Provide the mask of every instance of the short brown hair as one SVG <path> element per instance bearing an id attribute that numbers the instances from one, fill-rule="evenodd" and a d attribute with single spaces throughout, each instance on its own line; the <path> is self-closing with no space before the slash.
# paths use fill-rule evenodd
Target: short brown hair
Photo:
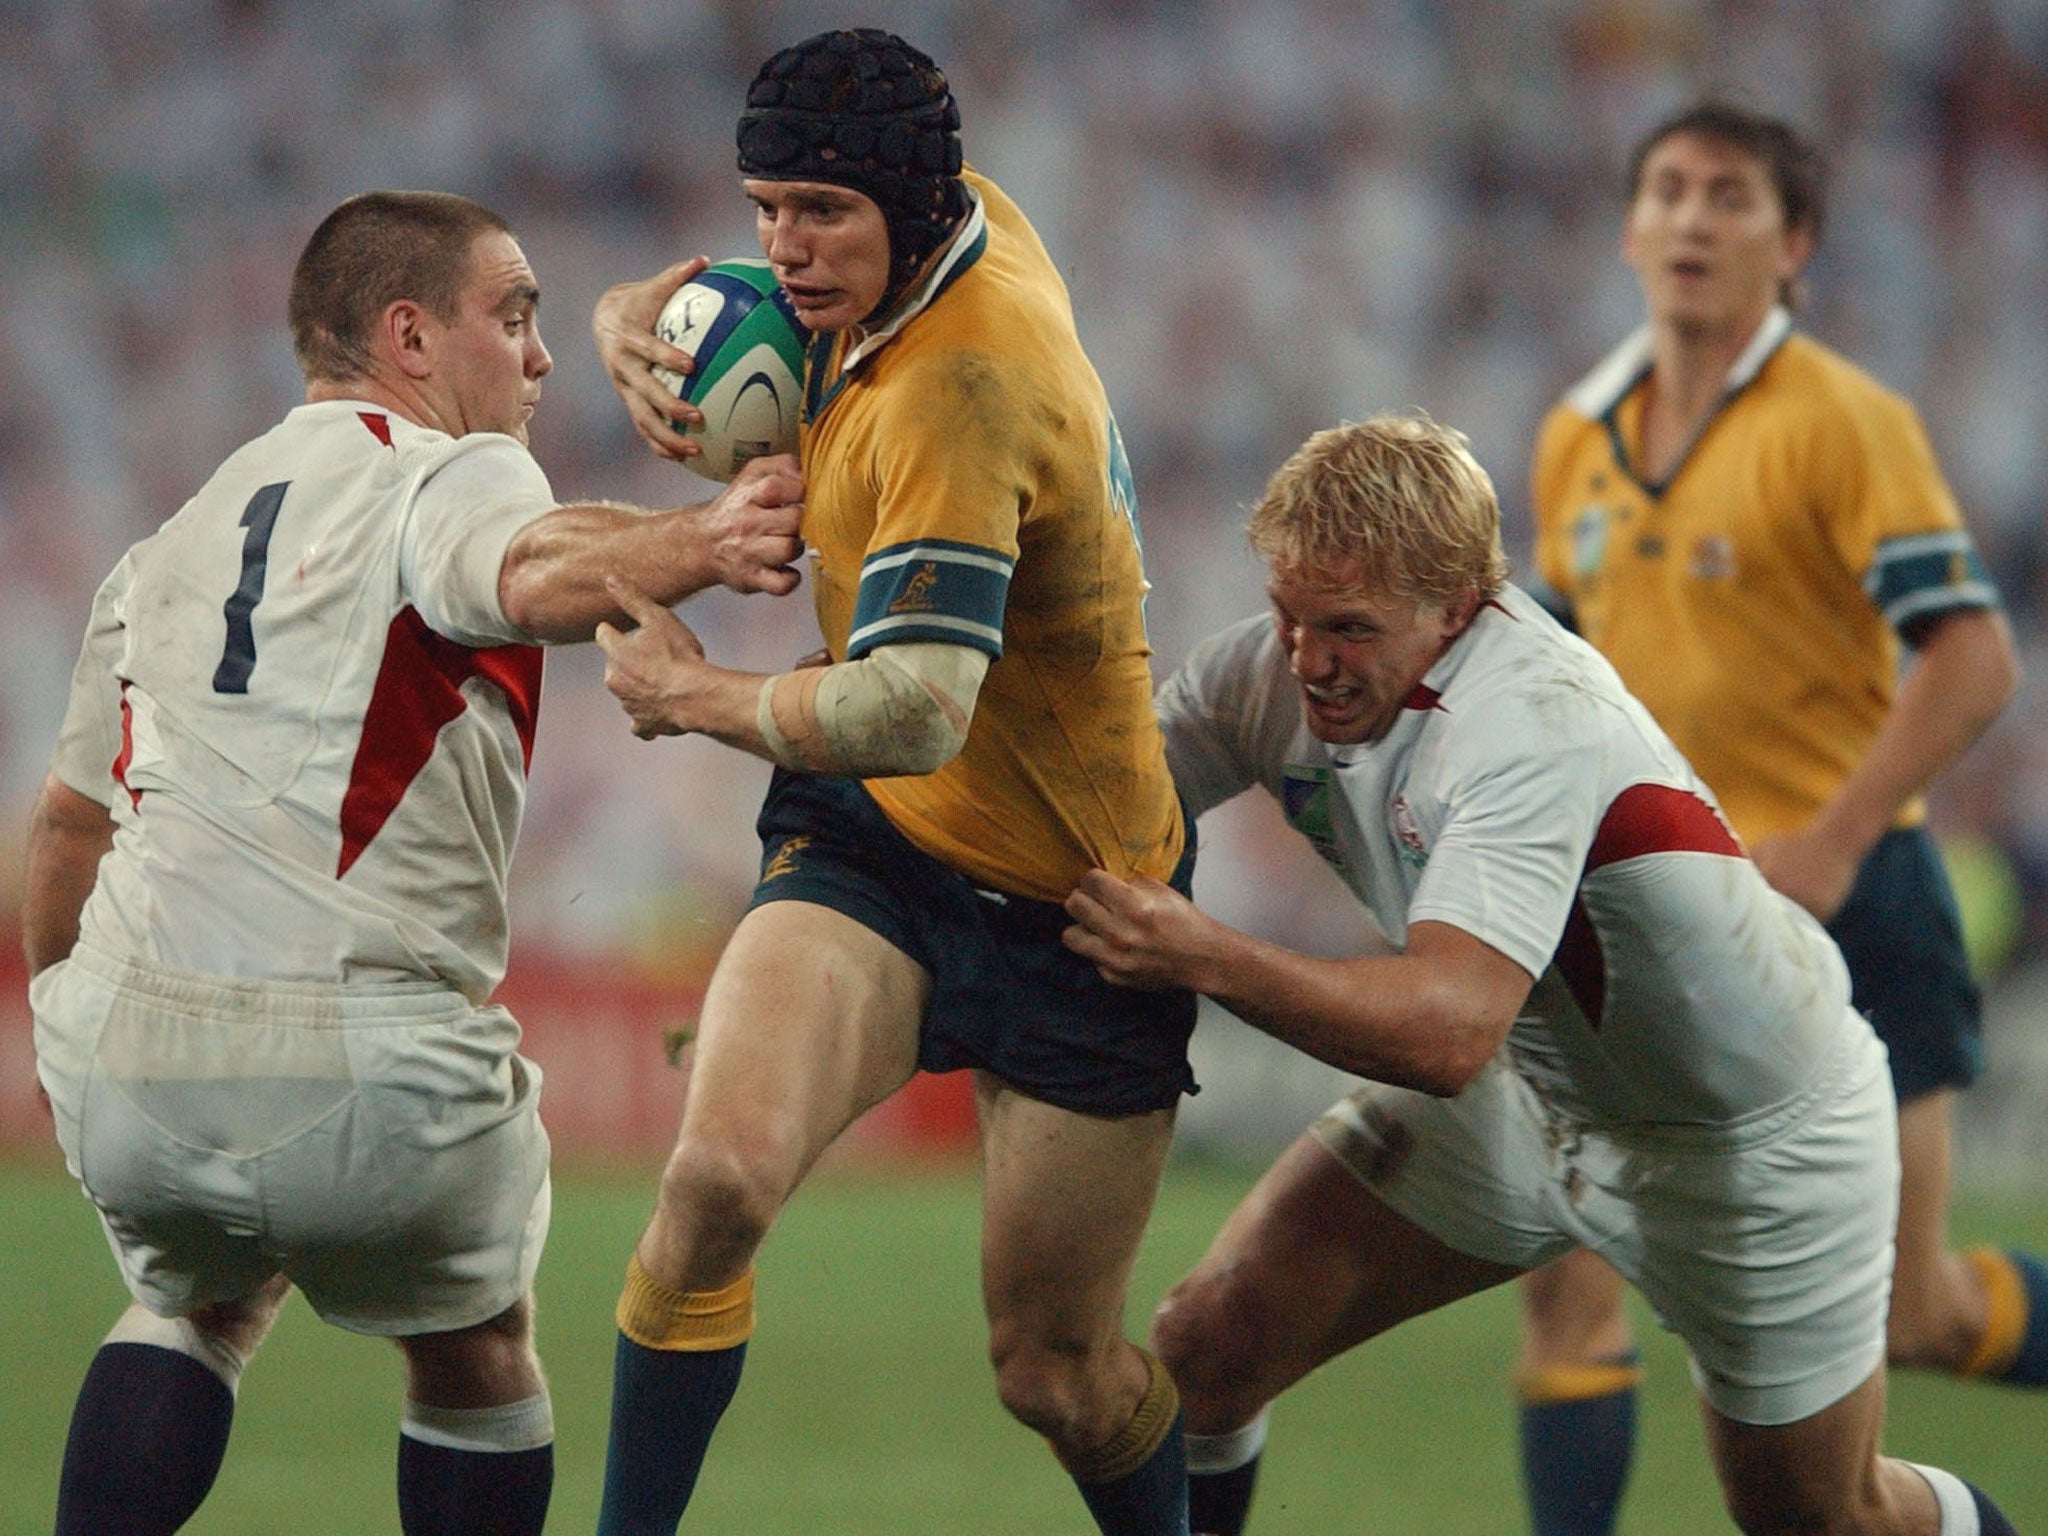
<path id="1" fill-rule="evenodd" d="M 390 304 L 409 298 L 441 319 L 454 320 L 470 270 L 472 249 L 479 234 L 510 229 L 503 217 L 473 200 L 454 194 L 418 191 L 372 191 L 350 198 L 326 216 L 308 241 L 294 269 L 288 311 L 294 351 L 307 380 L 349 380 L 363 375 L 371 366 L 370 339 L 378 319 Z"/>
<path id="2" fill-rule="evenodd" d="M 1320 586 L 1364 585 L 1396 597 L 1446 604 L 1471 591 L 1490 597 L 1505 583 L 1508 567 L 1501 540 L 1499 506 L 1493 484 L 1461 433 L 1417 413 L 1381 415 L 1317 432 L 1274 474 L 1250 520 L 1248 535 L 1253 548 L 1275 568 Z"/>
<path id="3" fill-rule="evenodd" d="M 1707 100 L 1696 103 L 1659 123 L 1639 139 L 1630 156 L 1626 187 L 1631 204 L 1640 191 L 1646 161 L 1658 146 L 1675 135 L 1688 134 L 1734 148 L 1754 158 L 1766 171 L 1778 196 L 1787 230 L 1808 232 L 1817 244 L 1824 223 L 1827 173 L 1824 159 L 1817 149 L 1787 122 L 1725 101 Z"/>

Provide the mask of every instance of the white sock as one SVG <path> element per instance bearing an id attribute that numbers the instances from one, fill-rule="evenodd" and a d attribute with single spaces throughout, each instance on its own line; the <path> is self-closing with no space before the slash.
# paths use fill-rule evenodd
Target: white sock
<path id="1" fill-rule="evenodd" d="M 1267 1440 L 1269 1410 L 1263 1408 L 1250 1422 L 1238 1430 L 1218 1435 L 1184 1434 L 1189 1475 L 1223 1473 L 1236 1470 L 1246 1465 L 1261 1453 Z"/>
<path id="2" fill-rule="evenodd" d="M 1940 1515 L 1939 1536 L 1982 1536 L 1975 1500 L 1963 1481 L 1948 1471 L 1935 1467 L 1907 1462 L 1905 1464 L 1921 1475 L 1934 1492 Z"/>
<path id="3" fill-rule="evenodd" d="M 514 1452 L 535 1449 L 553 1442 L 554 1434 L 551 1401 L 546 1391 L 510 1404 L 478 1409 L 458 1409 L 425 1404 L 406 1398 L 401 1421 L 401 1434 L 423 1443 L 459 1451 L 480 1452 Z"/>

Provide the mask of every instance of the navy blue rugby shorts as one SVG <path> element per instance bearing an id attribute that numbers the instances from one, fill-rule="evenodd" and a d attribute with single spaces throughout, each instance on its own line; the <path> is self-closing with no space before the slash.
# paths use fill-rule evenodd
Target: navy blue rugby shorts
<path id="1" fill-rule="evenodd" d="M 1079 1113 L 1115 1117 L 1165 1108 L 1197 1089 L 1186 1053 L 1196 1017 L 1196 997 L 1187 991 L 1146 992 L 1115 986 L 1061 943 L 1060 933 L 1071 921 L 1060 905 L 978 888 L 968 878 L 914 846 L 894 827 L 858 781 L 776 769 L 756 824 L 763 846 L 762 873 L 749 908 L 780 900 L 808 901 L 844 913 L 906 953 L 931 975 L 934 987 L 920 1034 L 919 1067 L 930 1072 L 983 1068 L 1028 1097 Z M 1189 894 L 1195 859 L 1194 827 L 1189 821 L 1187 847 L 1170 884 Z"/>
<path id="2" fill-rule="evenodd" d="M 1849 966 L 1854 1006 L 1869 1018 L 1888 1050 L 1896 1097 L 1902 1104 L 1942 1087 L 1968 1087 L 1982 1069 L 1981 994 L 1969 968 L 1956 901 L 1935 841 L 1924 828 L 1889 831 L 1866 857 L 1844 905 L 1829 926 Z"/>

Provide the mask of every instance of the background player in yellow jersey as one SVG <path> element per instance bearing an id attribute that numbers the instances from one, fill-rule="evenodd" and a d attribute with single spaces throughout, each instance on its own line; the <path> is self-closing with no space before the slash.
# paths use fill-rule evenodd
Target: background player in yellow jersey
<path id="1" fill-rule="evenodd" d="M 1154 717 L 1130 476 L 1100 383 L 1080 347 L 1064 287 L 1032 228 L 1001 191 L 963 166 L 953 97 L 933 61 L 889 33 L 824 33 L 773 56 L 755 79 L 738 130 L 739 164 L 767 258 L 814 336 L 801 448 L 817 610 L 830 664 L 765 678 L 717 668 L 669 611 L 625 591 L 637 631 L 606 634 L 607 679 L 643 736 L 700 731 L 778 764 L 759 822 L 765 852 L 760 884 L 709 985 L 679 1135 L 623 1295 L 602 1532 L 673 1532 L 751 1334 L 754 1253 L 779 1209 L 833 1138 L 918 1069 L 975 1069 L 985 1165 L 983 1279 L 998 1392 L 1011 1413 L 1050 1439 L 1104 1533 L 1186 1532 L 1185 1466 L 1174 1385 L 1157 1361 L 1122 1336 L 1124 1296 L 1189 1072 L 1192 995 L 1120 991 L 1062 946 L 1063 898 L 1092 867 L 1189 884 L 1193 851 Z M 685 362 L 650 336 L 652 318 L 687 266 L 607 294 L 594 326 L 609 369 L 646 437 L 674 458 L 686 451 L 647 365 Z"/>
<path id="2" fill-rule="evenodd" d="M 1979 1070 L 1978 995 L 1967 969 L 1953 896 L 1923 820 L 1920 795 L 2004 707 L 2018 675 L 2008 630 L 1914 408 L 1793 326 L 1787 303 L 1821 231 L 1823 180 L 1818 156 L 1785 124 L 1722 104 L 1702 103 L 1654 128 L 1632 155 L 1623 251 L 1643 290 L 1648 321 L 1567 395 L 1543 424 L 1532 474 L 1541 574 L 1709 783 L 1770 881 L 1828 923 L 1850 966 L 1856 1001 L 1887 1043 L 1898 1102 L 1903 1179 L 1888 1346 L 1892 1362 L 2038 1386 L 2048 1382 L 2048 1269 L 2030 1254 L 1948 1251 L 1952 1099 Z M 1630 1457 L 1637 1369 L 1616 1275 L 1584 1252 L 1527 1281 L 1521 1390 L 1524 1463 L 1539 1536 L 1611 1531 Z M 1901 639 L 1917 655 L 1900 682 Z"/>

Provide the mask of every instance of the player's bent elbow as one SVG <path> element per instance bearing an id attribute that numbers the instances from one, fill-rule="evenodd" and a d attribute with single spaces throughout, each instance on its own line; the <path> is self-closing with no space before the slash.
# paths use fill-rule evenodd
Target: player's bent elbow
<path id="1" fill-rule="evenodd" d="M 1500 1048 L 1504 1034 L 1482 1025 L 1469 1024 L 1446 1027 L 1439 1039 L 1439 1046 L 1431 1059 L 1421 1064 L 1411 1086 L 1440 1098 L 1452 1098 L 1463 1092 L 1481 1073 Z"/>
<path id="2" fill-rule="evenodd" d="M 934 772 L 955 758 L 965 745 L 966 734 L 945 711 L 935 705 L 907 729 L 900 743 L 905 758 L 911 765 L 902 770 L 916 775 Z"/>

